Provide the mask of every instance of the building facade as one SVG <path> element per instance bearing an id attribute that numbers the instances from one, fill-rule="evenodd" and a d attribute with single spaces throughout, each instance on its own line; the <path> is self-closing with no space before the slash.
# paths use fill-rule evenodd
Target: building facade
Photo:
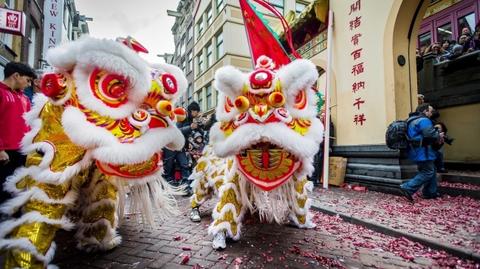
<path id="1" fill-rule="evenodd" d="M 194 83 L 192 94 L 188 93 L 189 99 L 197 101 L 204 112 L 211 113 L 216 106 L 217 92 L 213 86 L 213 82 L 215 71 L 219 68 L 226 65 L 231 65 L 247 72 L 253 68 L 241 11 L 237 0 L 202 0 L 197 2 L 194 21 L 194 48 L 193 52 L 194 74 Z M 281 13 L 285 15 L 291 11 L 299 13 L 312 1 L 278 0 L 270 1 Z M 277 29 L 279 24 L 270 13 L 259 7 L 259 11 L 263 13 L 264 17 L 271 22 L 272 28 Z"/>
<path id="2" fill-rule="evenodd" d="M 0 0 L 0 6 L 19 11 L 22 11 L 25 15 L 25 36 L 15 35 L 0 32 L 0 78 L 3 79 L 3 68 L 9 61 L 19 61 L 27 63 L 35 69 L 40 70 L 46 68 L 45 54 L 47 49 L 68 40 L 75 40 L 83 34 L 88 33 L 88 29 L 87 18 L 77 11 L 73 0 Z M 56 24 L 52 24 L 52 16 L 57 18 Z"/>
<path id="3" fill-rule="evenodd" d="M 480 67 L 479 57 L 475 53 L 464 56 L 459 61 L 437 64 L 425 60 L 424 72 L 428 71 L 426 79 L 430 84 L 424 84 L 425 76 L 417 72 L 416 48 L 428 37 L 430 43 L 450 39 L 456 40 L 464 27 L 470 28 L 470 32 L 478 31 L 479 0 L 386 0 L 373 3 L 365 0 L 333 1 L 315 0 L 303 10 L 297 19 L 291 20 L 295 47 L 301 55 L 315 63 L 321 75 L 317 86 L 321 91 L 326 89 L 327 65 L 327 29 L 325 11 L 329 9 L 333 11 L 332 57 L 330 99 L 331 117 L 335 130 L 333 155 L 348 157 L 346 180 L 352 182 L 358 182 L 384 188 L 395 188 L 416 173 L 416 165 L 407 160 L 405 152 L 388 149 L 385 144 L 385 132 L 388 125 L 395 120 L 407 118 L 409 113 L 418 106 L 417 93 L 425 93 L 428 101 L 440 111 L 442 121 L 448 126 L 450 135 L 457 139 L 453 145 L 445 147 L 445 160 L 452 164 L 478 165 L 480 161 L 480 145 L 474 141 L 480 132 L 478 117 L 480 113 L 480 80 L 477 75 Z M 221 66 L 232 65 L 247 71 L 252 68 L 242 16 L 237 1 L 200 1 L 195 21 L 194 53 L 195 77 L 193 99 L 199 102 L 203 111 L 209 112 L 215 108 L 217 95 L 212 83 L 215 71 Z M 295 10 L 296 1 L 270 1 L 287 16 L 288 10 Z M 275 23 L 273 18 L 266 13 L 265 17 Z M 450 70 L 452 74 L 446 74 L 444 70 Z"/>
<path id="4" fill-rule="evenodd" d="M 410 178 L 416 171 L 416 166 L 407 160 L 405 152 L 388 149 L 385 145 L 385 132 L 388 125 L 395 120 L 407 118 L 409 113 L 418 106 L 417 93 L 424 93 L 427 101 L 440 111 L 440 119 L 449 127 L 449 135 L 456 139 L 452 146 L 445 146 L 445 161 L 453 165 L 462 164 L 471 167 L 480 164 L 480 149 L 476 140 L 480 131 L 478 116 L 480 112 L 480 80 L 477 75 L 480 68 L 479 51 L 468 53 L 455 60 L 438 63 L 424 57 L 423 71 L 417 72 L 418 60 L 416 49 L 427 43 L 441 42 L 445 39 L 457 40 L 463 28 L 478 32 L 478 0 L 386 0 L 373 3 L 365 0 L 344 1 L 330 1 L 329 9 L 333 11 L 332 57 L 330 99 L 330 109 L 335 130 L 333 155 L 348 157 L 346 180 L 383 188 L 397 188 L 400 183 Z M 311 59 L 319 69 L 327 70 L 327 31 L 316 12 L 323 9 L 318 6 L 309 9 L 310 14 L 303 14 L 304 18 L 295 21 L 292 26 L 296 46 L 304 58 Z M 325 89 L 326 72 L 319 78 L 319 90 Z M 316 0 L 313 5 L 323 5 L 322 0 Z"/>
<path id="5" fill-rule="evenodd" d="M 188 97 L 191 96 L 193 91 L 194 74 L 193 55 L 194 40 L 193 35 L 193 21 L 195 1 L 181 0 L 179 3 L 176 11 L 168 11 L 170 15 L 176 17 L 174 25 L 171 30 L 174 36 L 175 50 L 172 61 L 170 63 L 180 67 L 185 73 L 188 83 L 188 87 L 186 93 L 179 98 L 177 105 L 184 107 L 186 107 L 192 99 Z M 165 59 L 166 63 L 167 59 Z"/>

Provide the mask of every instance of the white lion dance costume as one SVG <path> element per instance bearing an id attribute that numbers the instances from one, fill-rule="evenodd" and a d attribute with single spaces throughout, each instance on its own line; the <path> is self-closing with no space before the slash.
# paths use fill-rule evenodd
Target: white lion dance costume
<path id="1" fill-rule="evenodd" d="M 194 192 L 192 199 L 192 207 L 198 207 L 216 188 L 218 192 L 218 201 L 213 210 L 213 221 L 209 228 L 209 233 L 214 236 L 213 247 L 219 249 L 226 247 L 225 240 L 227 236 L 235 240 L 240 238 L 242 219 L 247 211 L 258 214 L 261 219 L 269 222 L 284 223 L 290 221 L 302 228 L 311 228 L 316 226 L 311 222 L 310 203 L 307 192 L 312 190 L 313 186 L 307 179 L 307 175 L 313 172 L 312 158 L 316 153 L 323 138 L 323 126 L 316 116 L 316 95 L 312 88 L 318 78 L 318 73 L 314 64 L 307 60 L 300 59 L 291 62 L 275 38 L 266 40 L 271 34 L 265 25 L 259 24 L 260 20 L 246 0 L 240 0 L 254 60 L 256 64 L 254 71 L 246 74 L 230 66 L 220 68 L 215 75 L 215 86 L 220 92 L 216 114 L 218 121 L 212 128 L 210 134 L 210 141 L 213 152 L 207 148 L 205 152 L 206 156 L 199 160 L 192 176 L 195 180 L 193 184 Z"/>
<path id="2" fill-rule="evenodd" d="M 5 268 L 48 268 L 55 251 L 54 237 L 57 230 L 77 228 L 78 247 L 87 251 L 111 249 L 120 243 L 121 239 L 116 230 L 124 208 L 122 201 L 127 190 L 130 194 L 130 210 L 143 212 L 144 222 L 153 223 L 153 211 L 159 212 L 160 216 L 167 217 L 176 211 L 176 205 L 172 195 L 176 193 L 162 178 L 162 148 L 181 149 L 184 144 L 183 134 L 175 127 L 176 116 L 185 117 L 184 109 L 173 109 L 172 104 L 186 88 L 187 82 L 180 69 L 169 65 L 151 65 L 140 58 L 136 51 L 147 52 L 139 43 L 130 38 L 115 41 L 86 38 L 52 49 L 47 56 L 49 63 L 56 69 L 55 73 L 45 75 L 42 81 L 42 90 L 45 95 L 38 94 L 34 102 L 34 108 L 25 116 L 31 128 L 22 141 L 22 150 L 28 154 L 26 166 L 17 170 L 4 186 L 16 196 L 1 206 L 2 213 L 12 214 L 22 208 L 21 217 L 3 222 L 0 227 L 0 248 L 7 249 Z"/>

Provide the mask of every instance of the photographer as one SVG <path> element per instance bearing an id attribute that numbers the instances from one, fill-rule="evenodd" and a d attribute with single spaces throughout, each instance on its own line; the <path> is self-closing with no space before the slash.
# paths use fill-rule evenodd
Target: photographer
<path id="1" fill-rule="evenodd" d="M 180 184 L 188 184 L 187 193 L 189 195 L 191 194 L 191 190 L 189 184 L 188 178 L 190 175 L 190 168 L 188 163 L 188 159 L 187 155 L 189 138 L 196 132 L 201 132 L 203 135 L 203 131 L 199 125 L 199 121 L 195 118 L 199 118 L 200 108 L 197 102 L 193 102 L 188 105 L 187 110 L 188 114 L 186 119 L 182 122 L 178 123 L 177 126 L 185 137 L 185 143 L 184 148 L 180 151 L 171 151 L 167 149 L 164 150 L 164 173 L 167 181 L 174 182 L 175 168 L 179 166 L 181 173 L 181 179 Z"/>
<path id="2" fill-rule="evenodd" d="M 417 164 L 418 172 L 415 177 L 400 185 L 400 189 L 402 193 L 409 201 L 413 202 L 413 194 L 419 190 L 423 185 L 423 198 L 427 199 L 431 199 L 439 197 L 437 190 L 437 180 L 434 162 L 436 158 L 436 154 L 432 147 L 433 144 L 441 142 L 444 136 L 444 134 L 435 129 L 431 120 L 434 109 L 427 102 L 418 106 L 415 112 L 410 114 L 408 122 L 407 135 L 410 141 L 408 148 L 408 157 Z"/>

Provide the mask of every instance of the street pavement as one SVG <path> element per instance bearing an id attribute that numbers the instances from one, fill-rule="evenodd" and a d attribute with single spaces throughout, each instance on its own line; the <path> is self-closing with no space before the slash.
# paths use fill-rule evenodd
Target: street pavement
<path id="1" fill-rule="evenodd" d="M 320 189 L 314 192 L 315 201 L 314 205 L 318 205 L 322 211 L 330 211 L 336 214 L 340 214 L 368 224 L 386 228 L 384 232 L 392 231 L 417 238 L 423 243 L 433 242 L 437 245 L 473 255 L 480 261 L 480 200 L 461 196 L 453 197 L 445 195 L 440 198 L 426 200 L 421 198 L 418 194 L 414 196 L 415 203 L 408 202 L 404 197 L 369 191 L 361 192 L 343 188 L 331 188 L 327 191 Z"/>
<path id="2" fill-rule="evenodd" d="M 315 229 L 303 230 L 287 225 L 280 225 L 261 223 L 253 216 L 246 217 L 241 240 L 237 242 L 230 242 L 226 250 L 216 251 L 211 248 L 211 237 L 206 232 L 211 220 L 210 215 L 214 202 L 210 201 L 202 207 L 202 223 L 192 223 L 189 219 L 188 199 L 179 197 L 179 204 L 183 214 L 164 222 L 157 221 L 157 228 L 147 228 L 135 221 L 132 215 L 127 215 L 121 225 L 119 232 L 123 238 L 122 244 L 113 250 L 105 253 L 84 253 L 76 249 L 72 232 L 60 231 L 56 239 L 57 247 L 54 263 L 61 268 L 103 268 L 215 268 L 480 268 L 480 264 L 448 254 L 443 251 L 433 250 L 421 244 L 402 237 L 395 237 L 373 231 L 362 226 L 346 222 L 342 218 L 314 211 L 314 222 L 318 225 Z M 380 202 L 373 197 L 384 194 L 370 192 L 362 193 L 338 189 L 332 189 L 328 191 L 316 190 L 314 195 L 317 205 L 331 205 L 327 198 L 337 199 L 349 204 L 365 208 L 369 206 L 365 200 L 372 199 L 375 204 Z M 383 198 L 388 198 L 392 204 L 405 202 L 401 198 L 389 195 Z M 384 218 L 394 218 L 395 214 L 387 214 Z"/>
<path id="3" fill-rule="evenodd" d="M 480 264 L 453 256 L 442 251 L 433 250 L 423 245 L 401 237 L 394 237 L 372 231 L 364 227 L 346 222 L 339 217 L 316 212 L 314 218 L 317 228 L 309 230 L 302 230 L 290 226 L 259 223 L 257 218 L 250 216 L 246 218 L 241 241 L 229 243 L 226 250 L 216 251 L 211 248 L 211 237 L 207 233 L 213 200 L 202 206 L 202 223 L 191 223 L 188 217 L 188 199 L 179 197 L 179 204 L 183 211 L 181 215 L 166 222 L 159 222 L 156 228 L 147 228 L 137 223 L 131 215 L 127 215 L 119 231 L 123 238 L 122 244 L 113 250 L 105 253 L 89 254 L 76 250 L 72 232 L 60 232 L 56 240 L 58 246 L 54 263 L 62 268 L 178 268 L 480 268 Z M 316 198 L 333 193 L 316 190 Z"/>

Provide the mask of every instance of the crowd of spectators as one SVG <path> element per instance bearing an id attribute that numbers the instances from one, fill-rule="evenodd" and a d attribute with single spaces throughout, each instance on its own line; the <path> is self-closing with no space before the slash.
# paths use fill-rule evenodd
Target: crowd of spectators
<path id="1" fill-rule="evenodd" d="M 473 35 L 469 27 L 464 27 L 461 33 L 456 40 L 444 40 L 440 43 L 441 42 L 435 42 L 427 46 L 424 46 L 417 50 L 417 57 L 434 56 L 434 62 L 437 63 L 454 60 L 459 57 L 476 51 L 480 50 L 480 24 L 476 25 Z"/>
<path id="2" fill-rule="evenodd" d="M 208 141 L 210 127 L 216 122 L 215 114 L 208 116 L 201 116 L 200 105 L 194 101 L 187 106 L 187 117 L 184 121 L 177 124 L 185 138 L 185 143 L 184 148 L 180 151 L 172 151 L 164 148 L 164 177 L 173 185 L 187 185 L 187 195 L 191 195 L 191 190 L 189 186 L 191 183 L 188 179 L 199 158 L 201 157 L 203 150 Z"/>

